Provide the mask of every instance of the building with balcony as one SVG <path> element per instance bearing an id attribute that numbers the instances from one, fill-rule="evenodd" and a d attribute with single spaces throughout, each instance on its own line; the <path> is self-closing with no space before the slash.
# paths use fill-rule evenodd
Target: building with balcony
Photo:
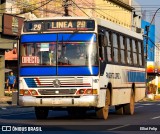
<path id="1" fill-rule="evenodd" d="M 16 13 L 16 8 L 13 8 L 14 4 L 15 1 L 9 0 L 1 0 L 0 3 L 0 37 L 0 72 L 1 76 L 0 83 L 0 96 L 4 96 L 5 80 L 5 72 L 11 69 L 6 69 L 5 58 L 5 53 L 9 51 L 11 51 L 16 48 L 18 40 L 18 36 L 20 35 L 22 23 L 23 23 L 23 18 L 13 15 L 11 14 Z M 17 63 L 16 66 L 18 65 Z"/>
<path id="2" fill-rule="evenodd" d="M 108 20 L 118 24 L 119 25 L 123 26 L 129 29 L 131 29 L 132 25 L 132 19 L 133 15 L 132 10 L 135 8 L 131 7 L 131 0 L 71 0 L 62 0 L 52 1 L 47 4 L 45 6 L 45 3 L 47 3 L 47 0 L 40 0 L 39 2 L 35 1 L 37 2 L 37 6 L 35 7 L 41 7 L 39 8 L 32 13 L 34 13 L 38 16 L 36 17 L 46 17 L 65 16 L 81 16 L 96 17 Z M 25 7 L 27 5 L 24 5 L 24 9 Z M 28 0 L 30 1 L 32 0 Z"/>

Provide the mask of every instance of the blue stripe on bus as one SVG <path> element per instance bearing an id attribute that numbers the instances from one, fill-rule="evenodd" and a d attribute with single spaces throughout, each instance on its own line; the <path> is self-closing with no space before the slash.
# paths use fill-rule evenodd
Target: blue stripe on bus
<path id="1" fill-rule="evenodd" d="M 98 67 L 93 67 L 92 66 L 91 71 L 89 67 L 65 67 L 59 66 L 58 69 L 58 76 L 83 76 L 98 75 L 99 71 Z M 56 74 L 56 67 L 24 67 L 20 68 L 20 76 L 55 76 Z"/>
<path id="2" fill-rule="evenodd" d="M 72 75 L 82 75 L 87 76 L 94 75 L 98 75 L 98 71 L 99 73 L 98 69 L 99 71 L 98 67 L 92 67 L 90 71 L 89 67 L 58 67 L 58 75 L 62 76 L 65 75 L 65 76 Z"/>
<path id="3" fill-rule="evenodd" d="M 22 35 L 21 39 L 21 43 L 32 42 L 56 42 L 57 40 L 57 34 L 34 34 L 30 35 Z M 92 37 L 94 37 L 94 41 L 96 41 L 96 35 L 92 33 L 81 34 L 79 33 L 76 33 L 72 34 L 58 34 L 58 41 L 60 42 L 65 41 L 63 42 L 67 41 L 65 42 L 71 41 L 69 42 L 76 41 L 90 41 Z"/>
<path id="4" fill-rule="evenodd" d="M 56 75 L 56 68 L 54 67 L 21 67 L 20 70 L 20 75 L 23 76 L 49 76 Z"/>
<path id="5" fill-rule="evenodd" d="M 128 72 L 128 82 L 145 82 L 145 72 L 136 72 L 132 71 L 134 72 Z"/>
<path id="6" fill-rule="evenodd" d="M 36 88 L 37 86 L 33 78 L 24 78 L 24 79 L 26 83 L 29 88 Z"/>

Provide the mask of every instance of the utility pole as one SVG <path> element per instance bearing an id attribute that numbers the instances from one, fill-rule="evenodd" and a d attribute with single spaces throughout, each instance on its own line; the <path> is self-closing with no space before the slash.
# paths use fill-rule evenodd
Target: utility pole
<path id="1" fill-rule="evenodd" d="M 69 16 L 69 12 L 68 8 L 69 4 L 69 0 L 63 0 L 64 13 L 64 16 Z"/>
<path id="2" fill-rule="evenodd" d="M 147 66 L 148 52 L 148 42 L 149 36 L 148 38 L 149 34 L 149 30 L 154 20 L 157 13 L 160 9 L 159 7 L 154 14 L 152 19 L 148 27 L 148 25 L 145 26 L 146 33 L 145 37 L 146 35 L 146 87 L 147 85 L 147 81 L 148 83 L 147 76 Z"/>
<path id="3" fill-rule="evenodd" d="M 145 34 L 146 40 L 146 51 L 145 60 L 146 74 L 146 87 L 147 87 L 148 79 L 148 78 L 147 75 L 148 77 L 147 72 L 147 66 L 148 52 L 148 40 L 149 36 L 148 38 L 149 32 L 149 28 L 151 27 L 147 25 L 145 26 L 146 36 Z M 147 96 L 148 88 L 147 89 L 146 94 L 146 98 Z"/>
<path id="4" fill-rule="evenodd" d="M 146 55 L 145 60 L 146 58 L 146 62 L 147 64 L 148 52 L 148 40 L 149 36 L 148 38 L 149 34 L 149 28 L 151 27 L 146 25 L 145 27 L 146 35 Z"/>

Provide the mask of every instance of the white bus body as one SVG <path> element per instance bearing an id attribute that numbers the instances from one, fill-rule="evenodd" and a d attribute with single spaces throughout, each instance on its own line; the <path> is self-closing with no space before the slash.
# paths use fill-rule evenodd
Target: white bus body
<path id="1" fill-rule="evenodd" d="M 145 73 L 142 44 L 141 45 L 141 53 L 139 46 L 143 39 L 141 34 L 138 34 L 108 21 L 96 18 L 95 19 L 80 17 L 58 17 L 60 18 L 38 19 L 27 21 L 22 32 L 20 46 L 20 68 L 19 66 L 20 73 L 19 82 L 20 80 L 19 89 L 19 104 L 22 106 L 34 106 L 37 119 L 47 118 L 48 110 L 59 108 L 57 109 L 67 108 L 69 112 L 73 111 L 77 108 L 79 112 L 84 108 L 85 110 L 89 108 L 94 109 L 98 112 L 97 116 L 101 118 L 107 119 L 108 114 L 103 111 L 110 106 L 120 106 L 117 108 L 123 109 L 125 114 L 125 107 L 131 104 L 131 94 L 134 94 L 134 101 L 136 102 L 144 98 L 145 94 Z M 137 65 L 128 64 L 126 60 L 123 64 L 120 62 L 122 58 L 118 58 L 118 62 L 108 61 L 106 54 L 107 46 L 102 44 L 100 40 L 105 40 L 104 35 L 107 30 L 112 34 L 116 34 L 116 38 L 119 40 L 121 34 L 124 38 L 129 37 L 130 40 L 134 39 L 139 49 L 135 53 L 134 50 L 128 50 L 134 55 L 137 54 Z M 81 46 L 87 50 L 85 60 L 77 59 L 73 56 L 78 47 Z M 115 51 L 121 56 L 120 42 L 118 48 L 112 46 L 111 56 L 116 55 Z M 67 53 L 67 50 L 71 58 L 64 57 L 62 62 L 59 56 Z M 49 57 L 49 61 L 45 63 L 43 56 L 45 52 Z M 41 57 L 38 57 L 35 52 L 39 49 Z M 109 104 L 106 103 L 107 93 L 109 93 Z M 48 27 L 44 31 L 41 26 L 46 23 L 43 27 Z M 60 20 L 61 27 L 56 23 Z M 128 51 L 124 49 L 126 56 Z M 100 32 L 104 32 L 102 37 Z M 110 43 L 108 38 L 106 43 Z M 49 49 L 53 49 L 51 53 Z M 74 19 L 75 23 L 72 23 Z M 93 22 L 87 22 L 91 20 Z M 77 21 L 81 21 L 81 24 Z M 34 24 L 31 22 L 37 22 Z M 42 23 L 41 21 L 46 21 Z M 48 28 L 52 27 L 52 29 Z M 132 59 L 134 59 L 133 55 Z M 55 21 L 57 22 L 50 22 Z"/>

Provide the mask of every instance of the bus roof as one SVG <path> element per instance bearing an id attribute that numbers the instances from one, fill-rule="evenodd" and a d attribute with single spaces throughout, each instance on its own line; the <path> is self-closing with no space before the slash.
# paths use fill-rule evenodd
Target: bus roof
<path id="1" fill-rule="evenodd" d="M 74 17 L 68 16 L 70 17 L 63 16 L 65 17 L 58 17 L 42 18 L 36 18 L 29 20 L 24 20 L 26 21 L 30 21 L 45 20 L 68 20 L 66 19 L 71 20 L 84 20 L 82 19 L 87 20 L 95 20 L 96 24 L 100 26 L 102 26 L 109 29 L 116 31 L 120 33 L 124 33 L 123 34 L 137 38 L 141 40 L 143 40 L 143 37 L 141 33 L 137 33 L 131 30 L 117 24 L 110 21 L 99 18 L 89 17 Z"/>
<path id="2" fill-rule="evenodd" d="M 121 26 L 110 21 L 98 18 L 96 18 L 97 24 L 101 26 L 115 31 L 123 34 L 137 38 L 141 40 L 143 40 L 143 37 L 141 33 L 137 33 L 131 30 Z"/>
<path id="3" fill-rule="evenodd" d="M 78 19 L 76 20 L 81 19 L 86 19 L 90 20 L 88 19 L 95 20 L 94 18 L 86 17 L 73 17 L 69 16 L 65 16 L 63 17 L 56 17 L 42 18 L 35 18 L 28 20 L 24 20 L 27 21 L 31 21 L 44 20 L 67 20 L 68 19 L 75 20 Z"/>

